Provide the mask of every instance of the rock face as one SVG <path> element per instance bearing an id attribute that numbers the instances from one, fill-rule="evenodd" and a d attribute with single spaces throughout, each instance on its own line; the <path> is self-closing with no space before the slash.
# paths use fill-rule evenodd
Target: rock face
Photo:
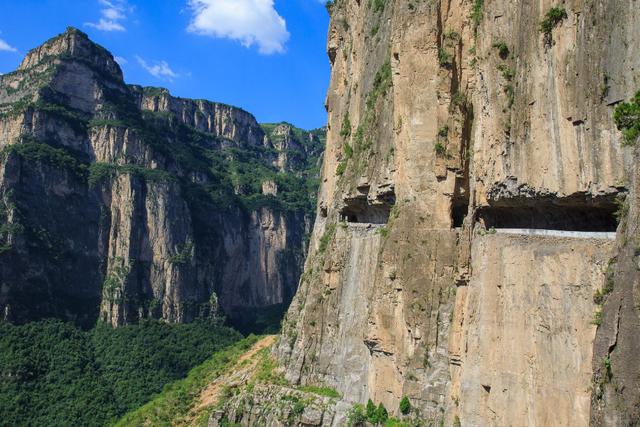
<path id="1" fill-rule="evenodd" d="M 231 399 L 226 403 L 226 407 L 232 409 L 226 411 L 222 410 L 213 412 L 208 420 L 208 427 L 221 427 L 229 424 L 230 420 L 238 426 L 247 427 L 262 425 L 271 427 L 285 425 L 297 425 L 313 427 L 327 427 L 344 425 L 347 423 L 349 406 L 343 402 L 338 402 L 334 399 L 310 394 L 291 389 L 276 386 L 256 385 L 252 392 L 251 399 L 241 394 Z"/>
<path id="2" fill-rule="evenodd" d="M 315 173 L 322 148 L 323 130 L 306 133 L 289 125 L 281 125 L 282 132 L 296 133 L 281 150 L 250 114 L 235 107 L 199 100 L 174 98 L 165 89 L 128 86 L 123 82 L 121 70 L 109 52 L 91 42 L 84 33 L 71 29 L 28 53 L 18 70 L 0 77 L 0 307 L 4 319 L 19 322 L 54 316 L 92 325 L 98 317 L 116 326 L 150 316 L 173 322 L 188 322 L 199 316 L 216 315 L 219 308 L 234 321 L 249 323 L 244 313 L 257 313 L 262 308 L 285 307 L 295 292 L 301 270 L 305 234 L 311 230 Z M 283 149 L 298 160 L 294 164 L 281 160 Z"/>
<path id="3" fill-rule="evenodd" d="M 288 312 L 275 353 L 293 384 L 333 386 L 350 404 L 374 400 L 399 416 L 398 403 L 404 395 L 411 399 L 413 417 L 447 425 L 628 425 L 638 420 L 638 331 L 635 169 L 631 149 L 622 147 L 613 118 L 614 106 L 640 89 L 640 10 L 634 0 L 549 2 L 503 1 L 380 1 L 338 0 L 332 3 L 328 45 L 333 77 L 327 98 L 329 126 L 315 226 L 300 286 Z M 628 225 L 618 228 L 619 198 L 632 188 Z M 615 384 L 594 384 L 592 377 L 609 359 Z M 599 310 L 605 288 L 616 255 L 615 290 Z M 618 230 L 618 244 L 610 238 Z"/>
<path id="4" fill-rule="evenodd" d="M 454 314 L 455 321 L 449 344 L 449 356 L 461 364 L 452 366 L 451 396 L 459 402 L 459 417 L 470 425 L 508 425 L 521 418 L 524 425 L 589 425 L 589 416 L 592 349 L 595 328 L 592 322 L 594 309 L 593 296 L 601 284 L 614 244 L 608 240 L 520 236 L 497 234 L 475 237 L 472 246 L 472 273 L 468 286 L 459 287 Z"/>
<path id="5" fill-rule="evenodd" d="M 604 300 L 598 317 L 602 323 L 597 332 L 593 353 L 593 386 L 591 413 L 591 421 L 593 426 L 631 426 L 640 424 L 640 335 L 640 263 L 638 247 L 638 229 L 640 209 L 640 200 L 638 190 L 640 186 L 640 178 L 636 167 L 630 167 L 629 180 L 630 191 L 623 209 L 626 214 L 618 231 L 616 246 L 616 256 L 608 268 L 606 282 L 599 297 Z M 633 162 L 635 166 L 640 159 L 638 150 L 635 148 Z"/>

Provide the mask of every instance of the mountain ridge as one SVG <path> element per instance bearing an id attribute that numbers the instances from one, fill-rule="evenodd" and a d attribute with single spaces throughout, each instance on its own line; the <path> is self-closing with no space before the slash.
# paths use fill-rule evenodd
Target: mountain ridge
<path id="1" fill-rule="evenodd" d="M 0 304 L 6 320 L 24 321 L 51 316 L 91 323 L 98 317 L 117 326 L 150 316 L 177 323 L 222 312 L 234 320 L 256 316 L 256 309 L 283 310 L 296 289 L 304 246 L 304 236 L 313 220 L 317 166 L 323 143 L 322 132 L 309 133 L 287 125 L 276 126 L 282 136 L 275 144 L 249 112 L 222 103 L 173 97 L 167 89 L 127 85 L 113 56 L 77 29 L 71 28 L 28 53 L 18 70 L 0 77 L 0 148 L 3 152 L 0 185 L 3 198 L 0 264 L 4 292 L 0 293 Z M 72 302 L 77 294 L 85 301 L 66 314 L 65 299 Z M 64 215 L 77 215 L 74 228 Z M 81 265 L 90 270 L 84 281 Z M 32 262 L 29 268 L 20 261 L 29 258 Z M 38 292 L 36 299 L 27 292 Z"/>

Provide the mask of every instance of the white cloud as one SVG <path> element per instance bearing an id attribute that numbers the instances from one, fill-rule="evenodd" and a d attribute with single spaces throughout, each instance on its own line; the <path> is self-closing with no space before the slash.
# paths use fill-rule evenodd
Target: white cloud
<path id="1" fill-rule="evenodd" d="M 148 72 L 153 76 L 157 78 L 171 81 L 174 77 L 175 78 L 181 77 L 177 73 L 172 70 L 167 62 L 163 60 L 155 63 L 154 65 L 149 64 L 142 57 L 136 56 L 138 63 Z"/>
<path id="2" fill-rule="evenodd" d="M 134 7 L 129 6 L 126 0 L 97 0 L 104 7 L 101 11 L 101 18 L 96 22 L 87 22 L 83 25 L 103 31 L 127 31 L 121 21 L 127 20 L 127 13 L 132 12 Z"/>
<path id="3" fill-rule="evenodd" d="M 264 54 L 283 53 L 290 35 L 286 28 L 286 22 L 275 9 L 273 0 L 187 0 L 193 15 L 188 31 L 198 34 L 221 38 L 227 38 L 239 41 L 245 48 L 256 44 L 260 53 Z"/>
<path id="4" fill-rule="evenodd" d="M 107 8 L 102 10 L 102 13 L 105 18 L 112 20 L 120 20 L 125 19 L 125 15 L 121 12 L 118 10 L 114 8 Z"/>
<path id="5" fill-rule="evenodd" d="M 100 18 L 98 23 L 94 23 L 88 22 L 84 25 L 90 27 L 103 31 L 124 31 L 126 30 L 124 26 L 117 22 L 112 20 L 107 20 L 103 18 Z"/>
<path id="6" fill-rule="evenodd" d="M 115 56 L 114 59 L 120 66 L 124 65 L 128 63 L 128 61 L 126 58 L 119 56 Z"/>
<path id="7" fill-rule="evenodd" d="M 18 50 L 16 48 L 10 45 L 5 41 L 2 39 L 0 39 L 0 51 L 4 51 L 15 52 Z"/>

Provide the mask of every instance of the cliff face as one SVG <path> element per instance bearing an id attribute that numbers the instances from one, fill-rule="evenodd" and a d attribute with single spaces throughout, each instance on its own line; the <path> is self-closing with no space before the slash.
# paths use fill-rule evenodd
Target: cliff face
<path id="1" fill-rule="evenodd" d="M 333 75 L 327 99 L 329 123 L 316 222 L 300 287 L 284 322 L 283 334 L 275 351 L 291 383 L 331 386 L 350 403 L 380 402 L 397 415 L 399 400 L 407 395 L 413 407 L 410 417 L 461 425 L 588 425 L 593 408 L 607 406 L 592 419 L 612 421 L 614 401 L 637 402 L 637 367 L 631 358 L 637 351 L 638 312 L 632 301 L 636 274 L 630 227 L 618 229 L 619 199 L 631 185 L 632 152 L 622 146 L 613 118 L 614 107 L 640 89 L 640 43 L 639 10 L 634 0 L 549 2 L 503 1 L 378 1 L 338 0 L 332 6 L 328 45 Z M 601 364 L 607 342 L 614 373 L 619 365 L 625 388 L 605 390 L 609 406 L 599 403 L 592 376 Z M 600 315 L 601 294 L 614 257 L 627 259 L 624 268 L 619 258 L 615 292 Z M 615 328 L 622 346 L 611 345 Z M 617 417 L 620 425 L 630 418 Z"/>
<path id="2" fill-rule="evenodd" d="M 20 322 L 53 316 L 90 324 L 98 318 L 119 326 L 149 316 L 176 322 L 190 321 L 199 316 L 216 315 L 219 308 L 234 320 L 248 325 L 253 320 L 244 318 L 245 312 L 259 312 L 261 308 L 286 306 L 295 291 L 301 268 L 305 234 L 310 230 L 314 173 L 322 147 L 322 130 L 309 134 L 285 124 L 278 127 L 282 133 L 298 132 L 289 139 L 298 147 L 280 149 L 249 113 L 230 106 L 205 101 L 174 98 L 164 89 L 127 86 L 112 56 L 73 28 L 28 53 L 18 70 L 0 77 L 0 225 L 0 306 L 5 320 Z M 284 150 L 298 158 L 295 164 L 282 160 Z"/>
<path id="3" fill-rule="evenodd" d="M 640 184 L 637 167 L 630 167 L 628 174 L 629 194 L 621 210 L 623 215 L 616 242 L 616 256 L 609 265 L 605 284 L 601 292 L 596 295 L 602 305 L 597 315 L 599 325 L 594 346 L 593 369 L 593 386 L 591 406 L 591 423 L 595 426 L 619 425 L 624 426 L 638 425 L 640 421 L 640 359 L 638 355 L 640 351 L 640 305 L 638 232 L 640 201 L 638 191 Z M 632 164 L 637 165 L 639 158 L 635 148 Z"/>

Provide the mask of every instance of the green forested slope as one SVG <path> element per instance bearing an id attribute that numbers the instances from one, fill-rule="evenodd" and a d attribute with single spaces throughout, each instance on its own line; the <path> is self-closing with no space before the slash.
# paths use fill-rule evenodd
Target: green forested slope
<path id="1" fill-rule="evenodd" d="M 211 322 L 199 321 L 191 324 L 171 325 L 155 321 L 145 321 L 140 324 L 114 329 L 102 323 L 90 331 L 83 331 L 69 323 L 57 321 L 41 321 L 18 326 L 0 322 L 0 426 L 100 426 L 109 424 L 124 413 L 142 405 L 162 390 L 163 386 L 185 376 L 191 368 L 201 363 L 217 351 L 237 341 L 241 336 L 231 329 Z"/>

